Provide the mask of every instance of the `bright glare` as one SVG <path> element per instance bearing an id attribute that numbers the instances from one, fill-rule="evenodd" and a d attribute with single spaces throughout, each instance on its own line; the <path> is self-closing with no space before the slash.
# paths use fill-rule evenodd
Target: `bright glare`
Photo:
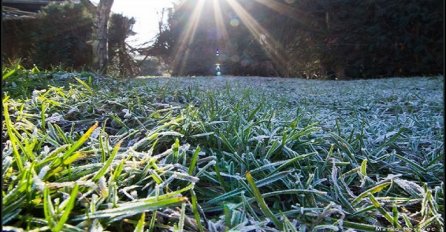
<path id="1" fill-rule="evenodd" d="M 213 6 L 215 22 L 216 22 L 217 31 L 219 34 L 218 38 L 220 38 L 220 35 L 225 40 L 229 39 L 228 38 L 228 33 L 226 27 L 224 23 L 223 14 L 222 16 L 221 8 L 219 0 L 213 0 Z"/>
<path id="2" fill-rule="evenodd" d="M 136 45 L 151 41 L 155 38 L 159 31 L 158 27 L 162 9 L 172 7 L 174 2 L 182 2 L 179 0 L 115 0 L 112 8 L 112 12 L 117 13 L 121 13 L 126 16 L 135 18 L 136 22 L 133 28 L 137 35 L 133 36 L 128 39 L 129 44 Z M 212 10 L 214 14 L 217 30 L 221 37 L 226 40 L 229 36 L 225 24 L 235 27 L 242 23 L 259 42 L 270 58 L 278 64 L 284 64 L 286 61 L 286 54 L 280 45 L 270 33 L 266 30 L 252 17 L 248 11 L 243 8 L 237 0 L 225 0 L 237 14 L 240 19 L 232 19 L 226 23 L 223 18 L 220 5 L 223 0 L 212 0 Z M 183 68 L 187 60 L 189 52 L 187 48 L 193 42 L 195 34 L 205 2 L 210 0 L 200 0 L 195 6 L 195 8 L 188 21 L 181 37 L 182 38 L 176 46 L 176 54 L 180 55 L 174 59 L 174 66 L 180 64 L 180 70 Z M 288 0 L 283 3 L 266 0 L 255 0 L 255 1 L 283 14 L 291 16 L 293 10 L 285 3 L 291 3 L 295 0 Z M 92 0 L 96 4 L 99 0 Z M 163 18 L 166 20 L 167 15 Z"/>
<path id="3" fill-rule="evenodd" d="M 120 13 L 126 16 L 135 18 L 136 22 L 132 30 L 138 34 L 131 37 L 126 41 L 133 45 L 138 45 L 151 40 L 155 38 L 159 31 L 158 28 L 158 24 L 161 17 L 160 14 L 163 8 L 168 8 L 173 6 L 173 2 L 178 2 L 175 0 L 114 0 L 112 8 L 112 13 Z M 93 4 L 97 4 L 100 0 L 92 0 Z M 166 19 L 167 15 L 163 18 Z"/>

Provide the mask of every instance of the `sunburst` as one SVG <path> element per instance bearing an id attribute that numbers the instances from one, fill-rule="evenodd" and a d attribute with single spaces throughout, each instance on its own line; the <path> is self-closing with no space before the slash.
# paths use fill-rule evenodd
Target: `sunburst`
<path id="1" fill-rule="evenodd" d="M 280 43 L 236 0 L 211 0 L 212 4 L 215 23 L 218 35 L 217 38 L 227 41 L 229 40 L 229 36 L 222 13 L 221 1 L 225 1 L 235 13 L 248 30 L 251 35 L 257 40 L 266 54 L 275 65 L 275 67 L 283 70 L 287 62 L 287 55 L 281 43 Z M 181 34 L 180 39 L 177 45 L 175 56 L 173 61 L 174 67 L 179 67 L 179 73 L 182 73 L 186 65 L 190 52 L 190 46 L 194 40 L 197 29 L 203 10 L 206 0 L 198 0 L 189 18 L 184 30 Z M 295 19 L 297 14 L 295 9 L 288 5 L 280 2 L 267 0 L 255 0 L 256 2 L 265 6 L 283 15 L 285 15 Z"/>
<path id="2" fill-rule="evenodd" d="M 192 14 L 191 15 L 186 26 L 185 30 L 181 33 L 179 42 L 176 49 L 175 56 L 173 62 L 175 68 L 180 63 L 179 73 L 182 73 L 185 67 L 190 51 L 190 47 L 195 37 L 196 32 L 203 9 L 204 4 L 206 0 L 198 0 L 198 3 L 196 4 Z M 184 54 L 182 56 L 179 54 Z"/>
<path id="3" fill-rule="evenodd" d="M 224 41 L 227 41 L 229 37 L 224 21 L 220 4 L 220 0 L 212 0 L 213 9 L 215 22 L 216 23 L 217 33 L 219 33 L 218 38 L 223 38 Z"/>

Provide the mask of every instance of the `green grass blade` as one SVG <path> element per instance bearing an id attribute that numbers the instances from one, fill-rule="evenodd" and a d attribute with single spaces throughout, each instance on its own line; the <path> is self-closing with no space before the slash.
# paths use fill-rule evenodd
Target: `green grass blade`
<path id="1" fill-rule="evenodd" d="M 254 196 L 258 203 L 263 213 L 269 218 L 270 218 L 277 228 L 280 230 L 283 228 L 283 224 L 279 221 L 266 204 L 266 203 L 259 190 L 256 185 L 254 180 L 249 172 L 247 172 L 246 175 L 247 182 L 248 182 L 254 194 Z"/>
<path id="2" fill-rule="evenodd" d="M 18 69 L 15 68 L 13 69 L 8 72 L 4 74 L 2 74 L 2 81 L 4 81 L 8 78 L 10 77 L 17 72 Z"/>
<path id="3" fill-rule="evenodd" d="M 42 130 L 46 130 L 45 127 L 46 129 L 45 125 L 46 127 L 46 118 L 45 113 L 48 107 L 48 104 L 46 103 L 42 103 L 41 108 L 41 124 Z"/>
<path id="4" fill-rule="evenodd" d="M 344 219 L 343 224 L 344 228 L 345 227 L 354 229 L 360 231 L 371 231 L 369 232 L 381 231 L 386 230 L 386 228 L 382 228 L 372 225 L 361 223 L 346 221 Z"/>
<path id="5" fill-rule="evenodd" d="M 82 80 L 76 77 L 75 76 L 76 81 L 78 81 L 81 85 L 85 87 L 90 94 L 93 94 L 94 93 L 91 87 L 86 83 Z"/>
<path id="6" fill-rule="evenodd" d="M 387 221 L 393 225 L 394 225 L 398 228 L 401 228 L 401 226 L 398 222 L 398 220 L 394 221 L 394 219 L 381 205 L 375 198 L 371 193 L 368 193 L 368 196 L 370 200 L 374 206 L 384 217 Z"/>
<path id="7" fill-rule="evenodd" d="M 386 182 L 381 184 L 380 184 L 373 187 L 365 191 L 358 196 L 352 201 L 352 205 L 354 205 L 360 201 L 362 199 L 367 196 L 368 196 L 369 193 L 372 194 L 379 192 L 380 192 L 390 185 L 392 183 L 388 182 Z"/>
<path id="8" fill-rule="evenodd" d="M 65 152 L 63 156 L 64 158 L 68 157 L 77 150 L 86 142 L 93 132 L 98 126 L 98 122 L 97 122 L 85 132 L 78 141 L 77 141 Z"/>
<path id="9" fill-rule="evenodd" d="M 47 222 L 49 227 L 52 228 L 55 226 L 54 215 L 54 208 L 51 199 L 49 189 L 50 188 L 46 187 L 44 188 L 43 197 L 43 202 L 44 212 L 45 218 Z"/>
<path id="10" fill-rule="evenodd" d="M 420 173 L 423 174 L 421 173 L 426 173 L 427 171 L 427 170 L 412 160 L 409 159 L 405 157 L 398 154 L 396 154 L 396 156 L 410 165 L 410 167 L 416 170 Z"/>
<path id="11" fill-rule="evenodd" d="M 104 165 L 96 174 L 92 179 L 93 181 L 97 181 L 103 176 L 104 176 L 107 171 L 111 165 L 115 157 L 118 152 L 121 145 L 123 141 L 122 140 L 118 142 L 113 149 L 112 153 L 109 158 Z"/>
<path id="12" fill-rule="evenodd" d="M 202 232 L 204 231 L 203 227 L 201 223 L 201 219 L 198 208 L 197 198 L 195 193 L 193 189 L 190 190 L 191 194 L 191 203 L 192 209 L 196 223 L 200 232 Z"/>
<path id="13" fill-rule="evenodd" d="M 231 210 L 227 204 L 224 204 L 223 208 L 224 220 L 225 231 L 229 231 L 231 228 L 232 227 L 231 222 Z"/>
<path id="14" fill-rule="evenodd" d="M 393 215 L 392 220 L 393 222 L 392 223 L 394 227 L 397 227 L 398 225 L 399 214 L 396 204 L 393 204 L 392 211 L 392 217 Z"/>
<path id="15" fill-rule="evenodd" d="M 361 164 L 360 171 L 363 176 L 367 176 L 367 159 L 364 159 Z"/>
<path id="16" fill-rule="evenodd" d="M 74 207 L 77 198 L 78 188 L 79 188 L 78 184 L 75 184 L 71 193 L 70 196 L 69 200 L 64 210 L 64 212 L 62 215 L 62 216 L 56 226 L 53 230 L 54 231 L 58 232 L 62 230 L 66 221 L 67 221 L 69 216 L 71 212 Z"/>
<path id="17" fill-rule="evenodd" d="M 155 228 L 155 224 L 157 219 L 157 211 L 154 211 L 152 215 L 152 216 L 149 227 L 149 232 L 153 232 Z"/>
<path id="18" fill-rule="evenodd" d="M 201 150 L 200 146 L 198 146 L 195 151 L 192 157 L 192 159 L 189 167 L 188 174 L 191 175 L 192 175 L 196 167 L 196 164 L 198 160 L 199 153 Z"/>
<path id="19" fill-rule="evenodd" d="M 8 97 L 6 97 L 3 101 L 4 117 L 4 121 L 6 125 L 7 131 L 11 145 L 13 150 L 14 160 L 16 162 L 19 172 L 22 172 L 24 168 L 22 158 L 18 151 L 17 146 L 18 143 L 20 143 L 17 138 L 13 132 L 13 127 L 9 114 L 8 102 L 7 104 Z"/>
<path id="20" fill-rule="evenodd" d="M 186 203 L 182 203 L 180 214 L 180 216 L 178 224 L 178 230 L 179 232 L 183 232 L 186 215 L 185 212 L 186 207 Z"/>
<path id="21" fill-rule="evenodd" d="M 108 209 L 96 211 L 95 213 L 88 215 L 75 217 L 73 220 L 84 220 L 88 218 L 92 219 L 95 218 L 114 218 L 124 216 L 128 217 L 148 211 L 152 211 L 181 203 L 187 201 L 187 198 L 183 197 L 172 197 L 168 198 L 164 198 L 159 200 L 153 201 L 146 201 L 142 200 L 134 202 L 120 204 L 117 208 Z"/>
<path id="22" fill-rule="evenodd" d="M 281 170 L 295 162 L 299 160 L 301 160 L 310 156 L 318 154 L 316 152 L 312 152 L 312 153 L 305 154 L 303 155 L 299 155 L 294 158 L 288 160 L 283 164 L 278 167 L 278 168 L 273 171 L 273 173 L 274 173 Z"/>
<path id="23" fill-rule="evenodd" d="M 144 232 L 145 218 L 145 213 L 142 213 L 140 219 L 139 219 L 136 227 L 134 231 L 135 232 Z"/>

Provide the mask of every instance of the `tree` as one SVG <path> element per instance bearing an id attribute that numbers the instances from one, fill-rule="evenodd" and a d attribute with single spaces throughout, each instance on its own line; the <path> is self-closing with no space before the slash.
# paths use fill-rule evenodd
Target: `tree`
<path id="1" fill-rule="evenodd" d="M 94 61 L 96 67 L 100 73 L 107 73 L 108 57 L 108 48 L 107 44 L 108 40 L 108 23 L 110 15 L 111 10 L 114 0 L 100 0 L 98 6 L 94 6 L 89 0 L 81 0 L 81 2 L 88 10 L 92 14 L 96 16 L 94 28 L 93 33 L 93 39 L 92 43 L 93 47 Z"/>
<path id="2" fill-rule="evenodd" d="M 121 77 L 131 76 L 135 75 L 136 71 L 136 64 L 131 56 L 129 52 L 128 46 L 125 41 L 127 37 L 136 34 L 131 30 L 135 22 L 134 18 L 129 18 L 124 16 L 120 14 L 112 14 L 110 20 L 109 32 L 108 37 L 108 57 L 110 65 L 109 66 L 109 72 L 113 71 L 118 72 Z"/>
<path id="3" fill-rule="evenodd" d="M 96 17 L 96 32 L 95 34 L 98 42 L 97 46 L 95 50 L 95 58 L 97 56 L 98 68 L 101 73 L 107 73 L 108 55 L 107 43 L 108 41 L 108 22 L 111 10 L 114 0 L 100 0 L 97 8 Z"/>

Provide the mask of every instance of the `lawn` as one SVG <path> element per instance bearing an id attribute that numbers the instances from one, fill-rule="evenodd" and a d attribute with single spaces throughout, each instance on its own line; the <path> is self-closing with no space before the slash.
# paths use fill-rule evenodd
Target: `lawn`
<path id="1" fill-rule="evenodd" d="M 369 80 L 333 81 L 280 78 L 240 77 L 139 78 L 128 80 L 89 77 L 88 73 L 69 74 L 22 70 L 11 74 L 4 81 L 2 143 L 2 222 L 4 229 L 34 231 L 146 231 L 284 231 L 341 230 L 374 231 L 378 229 L 442 231 L 444 226 L 444 126 L 443 77 L 394 78 Z"/>

